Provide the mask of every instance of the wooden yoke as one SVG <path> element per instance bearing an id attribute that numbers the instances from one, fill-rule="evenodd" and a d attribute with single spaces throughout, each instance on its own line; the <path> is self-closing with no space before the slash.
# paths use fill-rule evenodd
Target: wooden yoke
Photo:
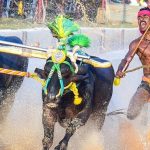
<path id="1" fill-rule="evenodd" d="M 0 52 L 5 53 L 11 54 L 18 55 L 25 57 L 29 57 L 29 58 L 33 57 L 35 58 L 46 59 L 50 57 L 51 56 L 51 52 L 55 50 L 56 49 L 45 49 L 37 47 L 28 46 L 26 45 L 18 44 L 10 42 L 2 41 L 0 39 L 0 44 L 2 44 L 2 46 L 0 46 Z"/>
<path id="2" fill-rule="evenodd" d="M 35 47 L 28 46 L 20 44 L 12 43 L 10 42 L 0 41 L 0 44 L 2 44 L 2 46 L 0 46 L 0 52 L 5 53 L 13 54 L 15 55 L 19 55 L 24 57 L 28 57 L 32 58 L 31 57 L 43 59 L 47 59 L 52 56 L 52 53 L 57 49 L 46 49 Z M 101 62 L 94 60 L 89 56 L 82 55 L 75 53 L 77 54 L 73 54 L 73 52 L 69 51 L 68 50 L 67 55 L 69 58 L 72 54 L 74 58 L 75 56 L 77 60 L 80 60 L 95 67 L 104 68 L 112 67 L 110 66 L 113 65 L 109 62 Z"/>
<path id="3" fill-rule="evenodd" d="M 30 58 L 34 58 L 47 59 L 48 57 L 48 52 L 43 51 L 39 51 L 30 49 L 26 49 L 18 47 L 3 46 L 1 47 L 0 48 L 0 52 L 5 53 L 17 55 Z"/>

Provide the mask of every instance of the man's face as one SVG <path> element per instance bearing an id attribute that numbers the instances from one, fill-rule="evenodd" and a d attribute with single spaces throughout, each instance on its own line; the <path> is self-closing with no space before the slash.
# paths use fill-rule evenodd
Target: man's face
<path id="1" fill-rule="evenodd" d="M 140 31 L 142 32 L 146 31 L 146 30 L 148 27 L 150 23 L 150 16 L 146 14 L 144 14 L 139 16 L 138 17 L 138 23 Z"/>

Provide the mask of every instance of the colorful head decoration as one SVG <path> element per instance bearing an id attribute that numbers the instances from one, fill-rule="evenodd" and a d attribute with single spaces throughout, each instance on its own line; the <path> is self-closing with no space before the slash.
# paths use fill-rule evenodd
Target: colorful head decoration
<path id="1" fill-rule="evenodd" d="M 64 83 L 63 82 L 61 73 L 60 69 L 60 65 L 64 63 L 65 64 L 69 66 L 73 74 L 76 73 L 76 72 L 73 66 L 75 66 L 76 69 L 76 60 L 73 55 L 71 56 L 69 56 L 72 63 L 71 65 L 71 63 L 66 61 L 68 47 L 70 51 L 70 49 L 74 49 L 77 45 L 79 48 L 79 49 L 83 47 L 89 47 L 90 45 L 90 39 L 86 36 L 82 34 L 75 34 L 73 33 L 79 30 L 79 28 L 78 24 L 77 24 L 70 19 L 67 18 L 62 15 L 60 15 L 56 17 L 54 21 L 48 24 L 48 28 L 50 29 L 53 34 L 53 36 L 57 38 L 59 42 L 57 48 L 58 49 L 54 52 L 52 54 L 51 60 L 46 61 L 48 62 L 52 62 L 54 63 L 50 72 L 47 80 L 46 81 L 46 85 L 44 86 L 44 90 L 45 94 L 47 93 L 48 83 L 49 83 L 54 72 L 57 71 L 58 76 L 60 83 L 60 90 L 57 96 L 60 95 L 62 96 L 64 92 L 64 90 L 69 89 L 73 92 L 74 96 L 74 103 L 75 105 L 79 105 L 82 101 L 82 99 L 79 95 L 78 89 L 76 84 L 75 82 L 71 82 L 68 86 L 64 87 Z M 75 65 L 72 66 L 72 64 L 73 64 Z M 73 60 L 72 58 L 73 56 Z"/>
<path id="2" fill-rule="evenodd" d="M 76 34 L 74 35 L 69 38 L 68 39 L 68 44 L 72 47 L 73 47 L 77 45 L 81 47 L 89 47 L 90 45 L 90 39 L 86 36 L 82 34 Z"/>
<path id="3" fill-rule="evenodd" d="M 66 38 L 75 32 L 79 30 L 79 28 L 78 24 L 77 24 L 71 20 L 67 18 L 62 15 L 58 15 L 60 16 L 57 16 L 53 22 L 49 23 L 48 22 L 48 27 L 56 38 L 60 39 L 62 38 Z"/>

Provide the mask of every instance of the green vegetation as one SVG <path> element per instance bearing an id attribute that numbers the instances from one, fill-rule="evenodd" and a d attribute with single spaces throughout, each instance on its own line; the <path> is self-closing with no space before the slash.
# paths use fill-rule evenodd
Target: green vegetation
<path id="1" fill-rule="evenodd" d="M 0 29 L 24 29 L 29 28 L 42 27 L 46 27 L 46 24 L 39 24 L 31 22 L 31 21 L 19 19 L 9 18 L 1 18 L 0 21 Z M 121 22 L 116 22 L 105 24 L 99 24 L 91 22 L 79 21 L 76 22 L 82 27 L 104 27 L 119 28 L 132 28 L 137 27 L 137 24 L 132 23 L 128 22 L 121 24 L 119 23 Z"/>
<path id="2" fill-rule="evenodd" d="M 28 28 L 39 27 L 43 27 L 47 25 L 34 23 L 32 22 L 24 19 L 20 19 L 8 18 L 0 18 L 0 29 L 23 29 Z"/>

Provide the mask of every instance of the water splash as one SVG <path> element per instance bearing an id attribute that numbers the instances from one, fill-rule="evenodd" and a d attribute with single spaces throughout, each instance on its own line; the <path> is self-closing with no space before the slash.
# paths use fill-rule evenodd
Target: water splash
<path id="1" fill-rule="evenodd" d="M 119 141 L 120 147 L 121 149 L 119 150 L 125 150 L 123 149 L 132 150 L 144 150 L 144 144 L 142 142 L 142 138 L 140 134 L 136 128 L 128 121 L 125 120 L 121 122 L 119 126 L 119 130 L 118 135 L 120 140 Z"/>

